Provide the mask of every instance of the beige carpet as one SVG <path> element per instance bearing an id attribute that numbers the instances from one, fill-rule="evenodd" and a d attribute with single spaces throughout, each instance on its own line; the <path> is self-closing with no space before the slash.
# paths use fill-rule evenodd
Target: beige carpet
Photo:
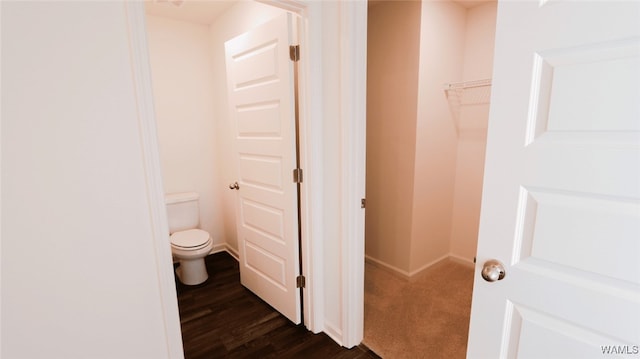
<path id="1" fill-rule="evenodd" d="M 410 280 L 401 278 L 367 262 L 365 268 L 365 313 L 364 344 L 384 359 L 415 358 L 465 358 L 473 281 L 473 268 L 448 260 L 437 264 Z"/>

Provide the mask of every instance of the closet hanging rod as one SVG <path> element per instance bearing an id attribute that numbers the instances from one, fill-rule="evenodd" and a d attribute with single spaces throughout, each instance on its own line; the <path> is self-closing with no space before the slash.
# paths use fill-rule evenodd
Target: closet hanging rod
<path id="1" fill-rule="evenodd" d="M 444 85 L 445 90 L 452 89 L 462 89 L 489 86 L 491 85 L 491 79 L 485 79 L 483 80 L 478 80 L 462 82 L 450 83 Z"/>

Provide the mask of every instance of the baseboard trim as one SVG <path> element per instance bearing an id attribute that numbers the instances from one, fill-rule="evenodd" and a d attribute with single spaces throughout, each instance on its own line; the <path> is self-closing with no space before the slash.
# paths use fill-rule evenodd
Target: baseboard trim
<path id="1" fill-rule="evenodd" d="M 449 259 L 456 263 L 461 264 L 473 269 L 475 266 L 473 259 L 469 259 L 464 257 L 453 254 L 449 254 Z"/>
<path id="2" fill-rule="evenodd" d="M 220 244 L 215 244 L 209 254 L 213 254 L 222 252 L 226 252 L 230 254 L 236 261 L 239 261 L 239 256 L 237 252 L 231 247 L 226 243 L 222 243 Z"/>
<path id="3" fill-rule="evenodd" d="M 327 335 L 337 343 L 342 346 L 343 345 L 342 336 L 342 331 L 340 330 L 334 325 L 325 320 L 325 324 L 323 332 Z"/>
<path id="4" fill-rule="evenodd" d="M 429 269 L 435 265 L 443 261 L 450 260 L 456 263 L 464 265 L 470 268 L 475 268 L 473 261 L 457 255 L 451 254 L 447 254 L 436 259 L 422 266 L 416 270 L 409 272 L 398 268 L 375 258 L 365 255 L 365 262 L 371 264 L 405 280 L 411 280 Z"/>
<path id="5" fill-rule="evenodd" d="M 447 254 L 440 257 L 422 266 L 416 270 L 411 272 L 410 275 L 410 279 L 414 278 L 426 271 L 433 266 L 441 262 L 448 260 L 451 257 Z"/>
<path id="6" fill-rule="evenodd" d="M 228 245 L 225 244 L 225 250 L 235 259 L 239 262 L 239 255 L 237 251 Z"/>
<path id="7" fill-rule="evenodd" d="M 369 256 L 365 254 L 365 262 L 373 265 L 377 267 L 385 270 L 391 274 L 395 275 L 403 279 L 410 279 L 410 273 L 394 266 Z"/>

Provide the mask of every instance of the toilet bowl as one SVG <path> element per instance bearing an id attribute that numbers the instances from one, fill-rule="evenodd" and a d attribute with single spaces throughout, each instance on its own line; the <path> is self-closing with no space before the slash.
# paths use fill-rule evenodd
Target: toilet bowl
<path id="1" fill-rule="evenodd" d="M 172 193 L 165 196 L 169 226 L 171 249 L 173 256 L 179 261 L 179 265 L 176 269 L 176 274 L 181 283 L 188 285 L 195 285 L 200 284 L 206 281 L 208 277 L 204 258 L 209 254 L 213 247 L 213 242 L 208 232 L 198 228 L 199 226 L 199 207 L 198 203 L 199 195 L 194 192 L 186 192 L 184 193 Z"/>
<path id="2" fill-rule="evenodd" d="M 210 252 L 213 247 L 213 242 L 210 237 L 208 232 L 198 229 L 189 229 L 189 230 L 174 232 L 170 237 L 172 254 L 179 261 L 179 265 L 176 269 L 176 273 L 179 279 L 183 284 L 190 285 L 195 285 L 203 283 L 208 279 L 208 275 L 204 259 Z"/>

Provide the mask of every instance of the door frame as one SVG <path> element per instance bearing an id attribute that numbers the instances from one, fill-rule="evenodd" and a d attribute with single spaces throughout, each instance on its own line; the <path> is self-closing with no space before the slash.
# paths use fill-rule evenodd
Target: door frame
<path id="1" fill-rule="evenodd" d="M 172 256 L 168 228 L 169 228 L 164 197 L 164 189 L 160 161 L 159 144 L 157 134 L 157 124 L 155 114 L 149 57 L 144 4 L 140 2 L 126 1 L 123 9 L 127 23 L 129 48 L 131 59 L 131 73 L 137 105 L 138 120 L 146 183 L 148 204 L 156 263 L 156 268 L 158 275 L 158 285 L 162 308 L 165 338 L 168 358 L 184 358 L 183 347 Z"/>
<path id="2" fill-rule="evenodd" d="M 313 113 L 321 113 L 319 108 L 313 102 L 311 94 L 318 90 L 311 84 L 318 83 L 318 79 L 314 79 L 310 73 L 309 38 L 310 10 L 305 1 L 269 0 L 255 0 L 261 3 L 279 8 L 299 16 L 297 40 L 301 52 L 298 64 L 298 74 L 299 132 L 300 144 L 299 153 L 300 165 L 304 172 L 304 179 L 300 186 L 299 198 L 300 228 L 301 238 L 299 242 L 301 246 L 299 259 L 302 263 L 302 274 L 306 279 L 306 286 L 302 290 L 301 296 L 303 313 L 302 317 L 305 326 L 316 334 L 324 330 L 323 321 L 323 290 L 314 283 L 322 283 L 322 261 L 316 259 L 323 257 L 322 246 L 317 245 L 320 241 L 315 239 L 322 238 L 323 234 L 321 211 L 316 209 L 322 208 L 321 183 L 316 180 L 321 172 L 321 155 L 314 150 L 317 146 L 314 141 L 318 139 L 317 134 L 321 133 L 320 120 L 314 117 Z M 311 187 L 317 191 L 310 191 Z"/>
<path id="3" fill-rule="evenodd" d="M 302 257 L 303 273 L 307 278 L 307 286 L 303 291 L 305 326 L 314 333 L 325 332 L 341 345 L 350 348 L 362 342 L 364 323 L 364 211 L 360 206 L 365 194 L 366 79 L 367 1 L 318 2 L 313 0 L 256 0 L 295 13 L 302 18 L 300 77 L 301 125 L 301 163 L 306 174 L 301 191 Z M 127 20 L 132 66 L 132 80 L 135 86 L 149 200 L 149 213 L 152 218 L 155 253 L 160 292 L 163 308 L 168 358 L 183 358 L 181 331 L 168 233 L 154 108 L 144 7 L 143 3 L 131 0 L 123 5 Z M 339 148 L 339 193 L 324 193 L 324 152 L 337 144 Z M 329 250 L 325 247 L 326 202 L 328 198 L 337 200 L 339 212 L 330 214 L 337 224 L 338 246 Z M 325 275 L 330 267 L 338 265 L 340 283 L 327 284 Z M 328 136 L 322 122 L 331 118 L 337 126 Z M 337 81 L 324 81 L 323 71 L 340 73 Z M 330 326 L 325 320 L 328 313 L 340 316 L 340 322 Z M 324 29 L 337 32 L 338 41 L 327 41 Z M 326 296 L 337 295 L 338 307 L 327 305 Z"/>

